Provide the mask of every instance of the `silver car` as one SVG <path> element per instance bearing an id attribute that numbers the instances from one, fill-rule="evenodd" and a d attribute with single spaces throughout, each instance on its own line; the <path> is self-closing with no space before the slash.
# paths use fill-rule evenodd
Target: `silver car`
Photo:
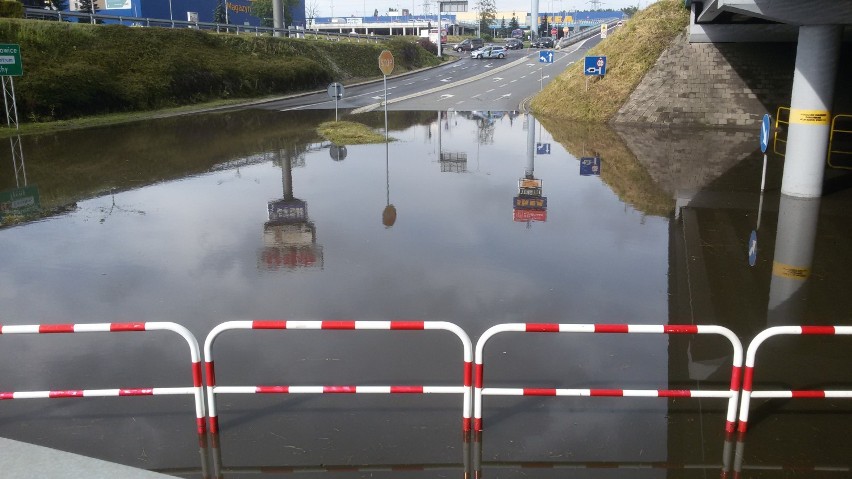
<path id="1" fill-rule="evenodd" d="M 476 59 L 488 59 L 495 58 L 502 59 L 507 56 L 507 51 L 504 47 L 500 46 L 488 46 L 471 52 L 471 58 Z"/>

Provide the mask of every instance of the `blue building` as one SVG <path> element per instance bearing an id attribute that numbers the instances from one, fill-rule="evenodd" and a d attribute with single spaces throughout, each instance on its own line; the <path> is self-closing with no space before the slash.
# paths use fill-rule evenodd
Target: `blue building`
<path id="1" fill-rule="evenodd" d="M 213 22 L 215 10 L 219 0 L 96 0 L 96 13 L 108 15 L 183 21 L 195 21 L 196 19 L 190 20 L 192 13 L 197 14 L 197 22 Z M 253 15 L 252 8 L 253 0 L 222 0 L 227 10 L 228 23 L 236 25 L 245 25 L 256 26 L 260 25 L 260 18 Z M 292 26 L 305 27 L 305 0 L 299 0 L 299 4 L 291 8 L 293 22 Z"/>

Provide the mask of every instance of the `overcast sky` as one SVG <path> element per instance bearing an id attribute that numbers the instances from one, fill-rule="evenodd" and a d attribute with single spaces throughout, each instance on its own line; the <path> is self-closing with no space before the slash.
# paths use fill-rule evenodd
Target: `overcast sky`
<path id="1" fill-rule="evenodd" d="M 424 10 L 424 0 L 305 0 L 309 9 L 312 4 L 317 4 L 319 16 L 338 16 L 371 16 L 376 8 L 382 14 L 390 8 L 408 9 L 416 15 L 422 14 Z M 586 10 L 592 8 L 589 0 L 539 0 L 539 12 L 552 11 L 561 11 Z M 643 8 L 657 0 L 601 0 L 598 8 L 608 8 L 616 10 L 630 6 L 639 6 Z M 518 11 L 529 12 L 531 3 L 529 0 L 495 0 L 498 11 Z M 433 0 L 428 2 L 430 12 L 435 14 L 437 2 Z M 472 11 L 476 4 L 476 0 L 470 0 L 469 7 Z"/>

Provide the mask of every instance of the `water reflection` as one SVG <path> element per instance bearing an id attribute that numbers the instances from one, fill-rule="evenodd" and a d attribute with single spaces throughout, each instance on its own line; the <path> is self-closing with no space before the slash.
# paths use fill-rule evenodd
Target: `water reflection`
<path id="1" fill-rule="evenodd" d="M 4 324 L 162 320 L 180 322 L 201 338 L 216 324 L 233 319 L 268 318 L 442 319 L 457 322 L 474 338 L 496 322 L 536 322 L 722 324 L 746 340 L 769 324 L 848 323 L 852 228 L 849 191 L 837 190 L 818 203 L 788 204 L 778 196 L 781 164 L 770 162 L 765 200 L 758 198 L 761 165 L 755 133 L 704 131 L 677 132 L 562 123 L 505 112 L 389 112 L 388 127 L 399 142 L 332 149 L 315 135 L 312 126 L 330 117 L 327 111 L 226 113 L 22 139 L 28 183 L 38 185 L 43 206 L 77 205 L 76 209 L 43 221 L 0 230 L 0 305 Z M 488 476 L 513 477 L 508 464 L 704 464 L 711 470 L 724 466 L 723 407 L 707 401 L 555 403 L 508 401 L 489 408 L 483 460 Z M 446 464 L 454 476 L 459 471 L 456 404 L 426 408 L 415 402 L 338 403 L 330 397 L 283 402 L 258 398 L 228 406 L 232 423 L 221 450 L 226 471 L 256 464 Z M 494 345 L 490 378 L 496 383 L 521 376 L 529 384 L 568 388 L 577 383 L 605 387 L 610 380 L 640 388 L 668 384 L 669 389 L 725 384 L 731 375 L 720 347 L 690 340 L 616 339 L 609 357 L 593 342 L 539 338 Z M 158 406 L 132 415 L 110 402 L 51 408 L 5 401 L 0 409 L 0 434 L 152 469 L 190 468 L 198 462 L 190 430 L 174 430 L 187 405 Z M 368 366 L 350 359 L 379 351 L 376 342 L 339 339 L 322 346 L 310 339 L 240 342 L 223 348 L 222 358 L 247 350 L 256 356 L 235 364 L 240 384 L 261 384 L 280 373 L 295 383 L 335 383 L 354 372 L 367 374 L 366 383 L 407 380 L 406 364 L 415 363 L 438 380 L 450 353 L 427 344 L 390 346 L 395 356 L 370 358 Z M 744 468 L 789 462 L 842 463 L 847 457 L 848 404 L 833 402 L 795 406 L 776 401 L 756 406 Z M 17 344 L 0 337 L 3 384 L 57 383 L 96 376 L 109 383 L 123 383 L 124 373 L 106 369 L 103 354 L 131 354 L 143 375 L 156 373 L 144 358 L 162 353 L 155 345 L 121 345 L 104 351 L 91 345 Z M 827 374 L 826 382 L 848 382 L 848 348 L 825 341 L 791 350 L 765 365 L 766 383 L 811 384 L 816 370 Z M 508 200 L 528 193 L 544 207 L 546 179 L 547 224 L 526 231 L 508 217 Z M 760 254 L 751 268 L 746 246 L 756 224 L 760 231 Z M 774 273 L 776 263 L 810 271 L 806 282 L 792 277 L 790 268 Z M 374 128 L 384 126 L 382 112 L 357 117 Z M 2 190 L 18 188 L 10 170 L 0 177 Z M 114 207 L 147 213 L 111 215 L 103 224 L 103 213 Z M 27 374 L 27 367 L 44 374 L 38 381 Z M 263 274 L 267 269 L 287 270 L 289 274 Z"/>

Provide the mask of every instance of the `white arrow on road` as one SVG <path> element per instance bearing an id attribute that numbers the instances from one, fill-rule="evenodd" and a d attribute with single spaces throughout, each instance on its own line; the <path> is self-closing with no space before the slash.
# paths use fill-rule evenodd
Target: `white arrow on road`
<path id="1" fill-rule="evenodd" d="M 509 94 L 505 94 L 500 97 L 502 98 L 506 98 L 511 96 L 511 93 L 507 93 Z"/>
<path id="2" fill-rule="evenodd" d="M 436 101 L 439 101 L 447 99 L 454 97 L 454 95 L 450 94 L 444 94 Z"/>
<path id="3" fill-rule="evenodd" d="M 442 82 L 449 82 L 452 78 L 453 77 L 448 77 L 443 79 L 439 80 Z"/>

